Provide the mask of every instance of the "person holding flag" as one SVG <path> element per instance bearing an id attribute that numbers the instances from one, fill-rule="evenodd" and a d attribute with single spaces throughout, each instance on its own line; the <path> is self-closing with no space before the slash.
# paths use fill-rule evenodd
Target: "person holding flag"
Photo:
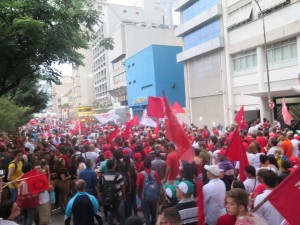
<path id="1" fill-rule="evenodd" d="M 278 182 L 278 177 L 276 173 L 271 170 L 265 170 L 263 174 L 263 182 L 266 186 L 266 190 L 261 194 L 256 197 L 254 203 L 254 207 L 257 207 L 275 188 Z M 282 216 L 273 205 L 269 202 L 265 202 L 256 212 L 265 218 L 269 225 L 278 225 L 283 221 L 283 217 Z"/>
<path id="2" fill-rule="evenodd" d="M 17 198 L 18 186 L 17 182 L 11 182 L 22 176 L 23 172 L 22 171 L 23 164 L 22 159 L 23 154 L 22 153 L 20 150 L 17 149 L 13 151 L 13 153 L 14 159 L 11 161 L 8 167 L 8 171 L 7 180 L 10 182 L 8 186 L 10 191 L 11 196 L 11 200 L 16 201 Z"/>

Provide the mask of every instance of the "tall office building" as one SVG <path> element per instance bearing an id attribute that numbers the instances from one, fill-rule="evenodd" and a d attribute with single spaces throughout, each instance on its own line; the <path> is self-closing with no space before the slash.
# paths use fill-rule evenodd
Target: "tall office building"
<path id="1" fill-rule="evenodd" d="M 131 56 L 141 50 L 153 44 L 162 45 L 180 45 L 180 39 L 174 37 L 174 31 L 168 28 L 164 21 L 164 13 L 159 0 L 144 0 L 139 2 L 136 6 L 128 6 L 105 3 L 102 9 L 103 15 L 103 22 L 97 30 L 97 35 L 93 42 L 93 68 L 95 99 L 96 105 L 98 110 L 112 108 L 121 111 L 126 111 L 128 103 L 127 98 L 126 84 L 125 59 Z M 114 41 L 114 50 L 106 50 L 100 46 L 101 38 L 111 37 Z"/>
<path id="2" fill-rule="evenodd" d="M 223 22 L 221 1 L 217 0 L 177 0 L 173 8 L 181 14 L 181 23 L 175 31 L 176 36 L 182 38 L 183 44 L 183 51 L 177 55 L 177 61 L 184 63 L 185 83 L 187 114 L 189 121 L 201 126 L 206 125 L 210 125 L 224 124 L 229 122 L 229 118 L 225 110 L 226 105 L 228 104 L 226 86 L 227 81 L 226 74 L 224 45 Z"/>
<path id="3" fill-rule="evenodd" d="M 236 112 L 244 105 L 246 120 L 251 121 L 257 118 L 277 119 L 282 123 L 281 106 L 283 97 L 285 97 L 287 105 L 294 118 L 292 127 L 299 127 L 298 121 L 300 116 L 300 88 L 299 84 L 300 64 L 300 13 L 300 0 L 279 0 L 273 1 L 265 0 L 178 0 L 175 3 L 175 9 L 181 13 L 181 24 L 176 30 L 176 35 L 183 40 L 183 52 L 177 55 L 177 61 L 184 62 L 186 84 L 187 108 L 190 121 L 198 125 L 206 124 L 211 126 L 220 122 L 226 125 L 232 123 Z M 269 109 L 268 94 L 274 104 L 274 110 Z M 267 52 L 264 51 L 264 32 L 266 36 Z M 268 71 L 266 64 L 266 53 L 268 57 Z M 263 16 L 264 24 L 265 29 L 263 29 Z M 270 91 L 267 90 L 270 84 Z M 260 5 L 260 10 L 256 2 Z"/>

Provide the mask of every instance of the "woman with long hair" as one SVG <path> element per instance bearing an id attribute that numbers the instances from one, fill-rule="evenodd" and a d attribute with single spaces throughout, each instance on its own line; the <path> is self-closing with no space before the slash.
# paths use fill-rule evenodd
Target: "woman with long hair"
<path id="1" fill-rule="evenodd" d="M 51 201 L 51 208 L 54 209 L 56 204 L 57 207 L 58 191 L 57 187 L 58 179 L 57 169 L 58 167 L 58 161 L 59 159 L 57 155 L 51 155 L 49 162 L 50 179 L 50 183 L 48 184 L 52 185 L 53 188 L 51 190 L 51 196 L 53 196 L 52 200 Z"/>
<path id="2" fill-rule="evenodd" d="M 70 191 L 70 181 L 71 177 L 67 170 L 66 165 L 66 161 L 62 158 L 60 158 L 58 162 L 57 172 L 58 176 L 57 188 L 58 194 L 58 203 L 60 207 L 60 211 L 63 213 L 67 204 L 67 198 Z"/>

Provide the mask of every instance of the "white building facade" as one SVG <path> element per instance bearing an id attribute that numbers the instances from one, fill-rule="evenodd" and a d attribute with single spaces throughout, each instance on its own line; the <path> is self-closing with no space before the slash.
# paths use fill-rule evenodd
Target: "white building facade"
<path id="1" fill-rule="evenodd" d="M 259 117 L 270 119 L 270 114 L 268 100 L 268 84 L 264 46 L 264 37 L 262 17 L 259 9 L 254 0 L 178 0 L 175 4 L 175 9 L 181 13 L 181 24 L 176 30 L 176 36 L 182 37 L 184 48 L 183 52 L 177 55 L 177 60 L 185 63 L 185 70 L 187 105 L 187 110 L 190 117 L 190 121 L 198 125 L 206 124 L 210 126 L 220 123 L 227 125 L 231 124 L 236 113 L 244 104 L 246 120 L 251 121 Z M 264 15 L 269 72 L 269 79 L 271 99 L 275 104 L 275 108 L 271 111 L 273 119 L 281 120 L 281 105 L 282 97 L 285 97 L 290 111 L 294 117 L 293 126 L 297 125 L 300 114 L 300 89 L 299 85 L 300 63 L 300 12 L 300 0 L 273 0 L 258 0 Z"/>

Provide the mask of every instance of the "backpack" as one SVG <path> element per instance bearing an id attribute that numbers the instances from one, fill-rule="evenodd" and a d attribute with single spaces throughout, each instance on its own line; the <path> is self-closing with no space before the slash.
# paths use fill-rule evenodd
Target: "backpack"
<path id="1" fill-rule="evenodd" d="M 129 169 L 124 162 L 120 161 L 116 161 L 116 167 L 115 171 L 121 174 L 122 176 L 125 187 L 126 193 L 128 192 L 130 188 L 128 172 L 129 172 Z"/>
<path id="2" fill-rule="evenodd" d="M 7 178 L 8 174 L 8 168 L 11 163 L 13 163 L 15 165 L 15 169 L 14 173 L 15 173 L 17 169 L 17 165 L 14 161 L 10 161 L 10 159 L 4 154 L 0 154 L 0 170 L 2 170 L 2 174 L 0 176 L 2 176 L 4 182 L 8 182 Z"/>
<path id="3" fill-rule="evenodd" d="M 105 206 L 109 206 L 113 208 L 117 203 L 117 192 L 116 188 L 117 180 L 119 176 L 119 174 L 116 174 L 114 179 L 113 181 L 109 181 L 105 179 L 105 175 L 102 176 L 102 204 Z"/>
<path id="4" fill-rule="evenodd" d="M 154 201 L 158 200 L 159 196 L 159 186 L 154 176 L 154 172 L 152 169 L 150 175 L 149 175 L 144 171 L 142 171 L 142 174 L 145 176 L 144 181 L 144 186 L 142 192 L 142 196 L 143 200 L 150 201 Z"/>

